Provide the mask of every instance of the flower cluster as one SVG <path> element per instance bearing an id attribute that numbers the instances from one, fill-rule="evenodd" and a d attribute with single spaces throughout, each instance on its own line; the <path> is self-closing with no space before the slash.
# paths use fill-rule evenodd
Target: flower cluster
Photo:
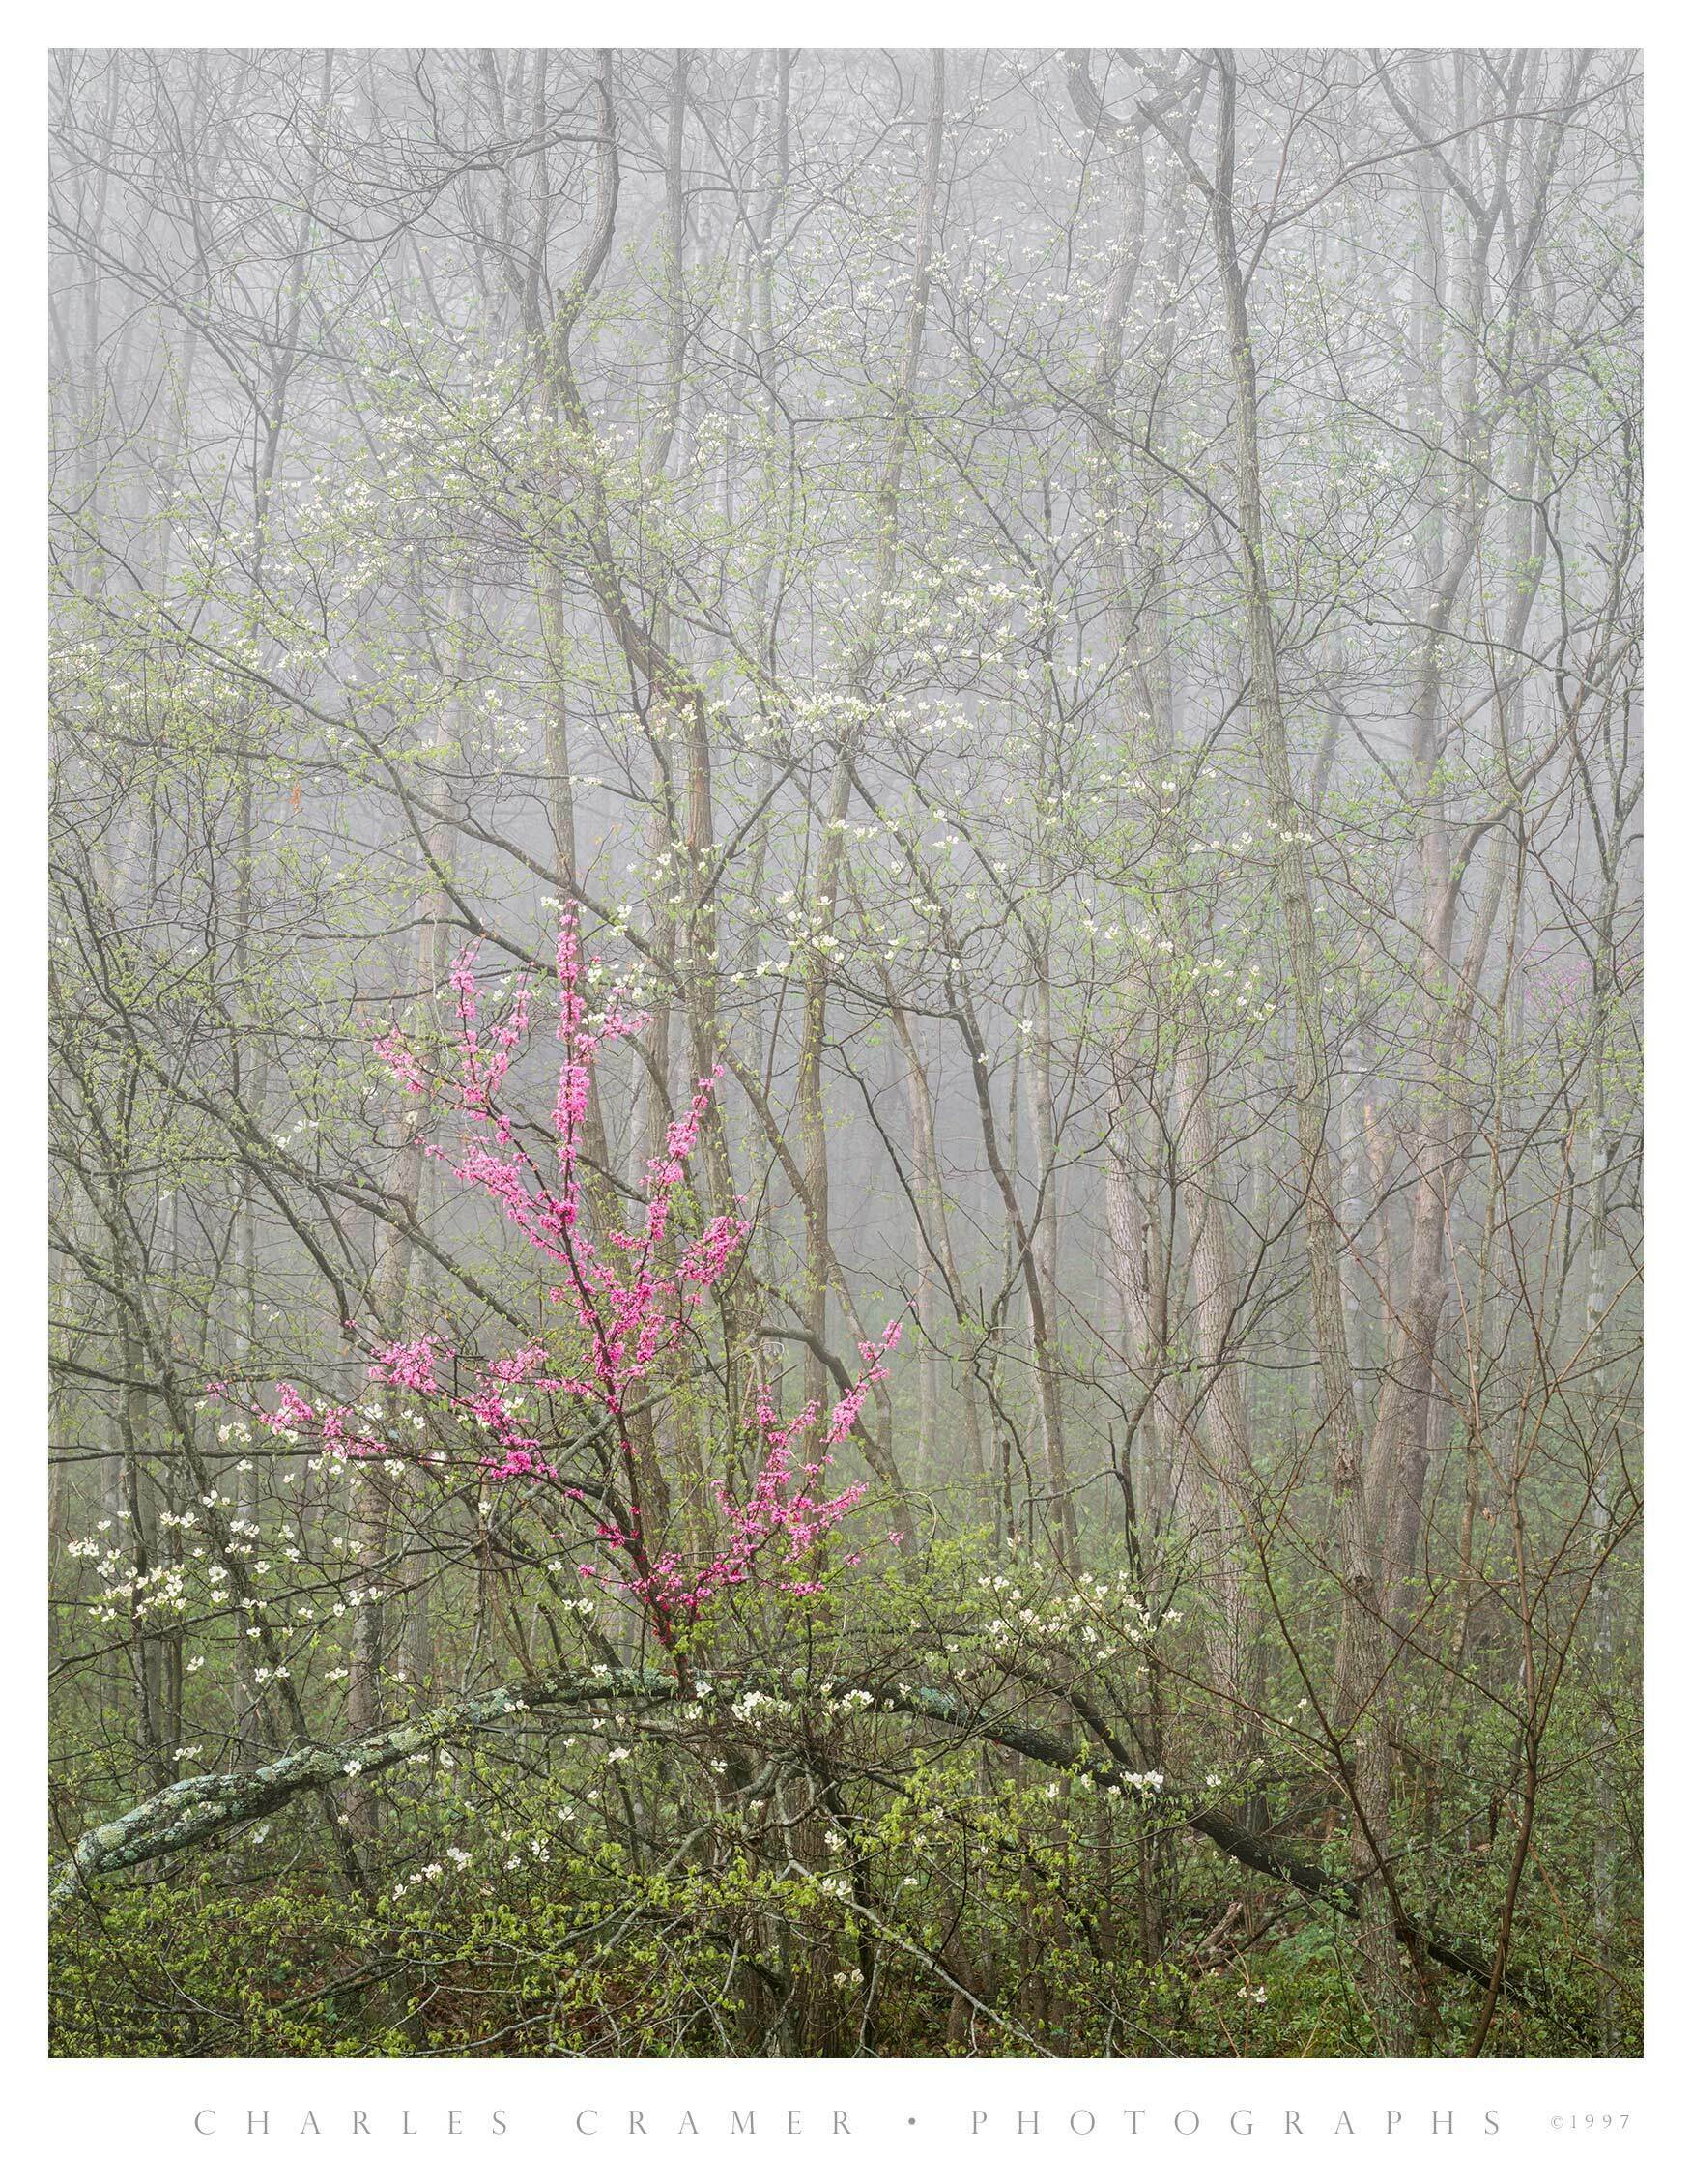
<path id="1" fill-rule="evenodd" d="M 584 1139 L 595 1067 L 607 1049 L 644 1028 L 645 1018 L 626 1012 L 615 988 L 604 1010 L 591 1019 L 583 987 L 598 981 L 597 958 L 584 971 L 573 910 L 560 918 L 556 959 L 559 996 L 556 1038 L 562 1054 L 553 1108 L 555 1176 L 523 1145 L 499 1095 L 529 1020 L 529 991 L 522 986 L 506 1018 L 484 1029 L 473 945 L 454 961 L 451 977 L 459 1021 L 455 1071 L 447 1088 L 474 1125 L 455 1159 L 431 1146 L 458 1179 L 483 1190 L 529 1243 L 559 1269 L 551 1301 L 573 1307 L 588 1351 L 579 1370 L 545 1376 L 545 1348 L 538 1342 L 482 1371 L 471 1397 L 451 1399 L 491 1434 L 498 1451 L 488 1468 L 497 1480 L 548 1471 L 534 1438 L 513 1417 L 512 1391 L 523 1387 L 573 1394 L 622 1421 L 636 1384 L 681 1343 L 698 1309 L 721 1281 L 749 1226 L 737 1214 L 718 1214 L 672 1258 L 665 1252 L 675 1194 L 706 1120 L 721 1067 L 698 1084 L 686 1111 L 669 1126 L 664 1152 L 647 1164 L 645 1220 L 632 1232 L 609 1225 L 601 1238 L 590 1235 L 582 1221 Z M 433 1356 L 426 1340 L 385 1349 L 372 1375 L 394 1387 L 435 1393 Z M 376 1051 L 406 1090 L 427 1088 L 425 1068 L 394 1032 L 376 1042 Z"/>
<path id="2" fill-rule="evenodd" d="M 529 1150 L 500 1100 L 503 1082 L 530 1019 L 526 987 L 503 1020 L 484 1028 L 473 946 L 456 958 L 451 974 L 459 1022 L 455 1070 L 445 1087 L 471 1124 L 457 1159 L 429 1147 L 460 1180 L 482 1189 L 528 1242 L 558 1270 L 550 1301 L 571 1308 L 585 1342 L 580 1362 L 549 1372 L 546 1345 L 538 1341 L 479 1370 L 471 1394 L 445 1395 L 428 1337 L 390 1344 L 380 1352 L 371 1376 L 396 1391 L 442 1399 L 473 1422 L 491 1446 L 486 1467 L 494 1480 L 553 1475 L 534 1434 L 517 1416 L 528 1390 L 571 1394 L 601 1414 L 617 1433 L 631 1488 L 627 1511 L 609 1513 L 595 1526 L 607 1561 L 577 1566 L 583 1578 L 620 1590 L 648 1609 L 660 1640 L 674 1653 L 685 1650 L 686 1632 L 709 1601 L 748 1583 L 771 1553 L 788 1570 L 771 1582 L 791 1595 L 815 1591 L 817 1581 L 792 1569 L 862 1496 L 861 1484 L 828 1497 L 817 1491 L 835 1448 L 847 1439 L 901 1331 L 897 1321 L 861 1347 L 864 1369 L 832 1409 L 815 1460 L 799 1451 L 820 1421 L 815 1402 L 785 1422 L 760 1393 L 754 1421 L 760 1450 L 758 1473 L 743 1501 L 720 1480 L 712 1485 L 728 1530 L 724 1542 L 703 1567 L 685 1566 L 677 1552 L 651 1552 L 642 1522 L 630 1413 L 634 1397 L 660 1361 L 678 1349 L 750 1231 L 739 1213 L 719 1213 L 678 1246 L 672 1238 L 675 1197 L 710 1113 L 721 1067 L 698 1082 L 686 1109 L 668 1127 L 664 1150 L 646 1164 L 644 1220 L 632 1228 L 583 1221 L 584 1144 L 596 1068 L 608 1049 L 644 1028 L 645 1018 L 626 1011 L 620 988 L 590 1017 L 584 989 L 603 983 L 598 958 L 583 967 L 574 912 L 563 911 L 557 945 L 559 1067 L 550 1167 Z M 427 1072 L 395 1031 L 376 1042 L 376 1051 L 408 1093 L 428 1089 Z"/>
<path id="3" fill-rule="evenodd" d="M 639 1552 L 639 1536 L 614 1523 L 601 1524 L 598 1533 L 609 1550 L 628 1558 L 632 1575 L 587 1563 L 577 1566 L 580 1576 L 615 1585 L 652 1609 L 659 1626 L 677 1632 L 695 1620 L 710 1600 L 754 1579 L 761 1557 L 774 1548 L 782 1565 L 794 1566 L 846 1515 L 866 1491 L 861 1481 L 827 1499 L 818 1499 L 814 1488 L 829 1467 L 832 1451 L 849 1436 L 870 1387 L 884 1375 L 883 1358 L 898 1343 L 902 1326 L 894 1321 L 877 1339 L 860 1344 L 865 1369 L 832 1409 L 818 1459 L 805 1461 L 796 1447 L 818 1422 L 814 1401 L 784 1422 L 761 1392 L 756 1414 L 763 1450 L 757 1478 L 744 1501 L 735 1501 L 720 1479 L 712 1486 L 728 1527 L 727 1538 L 704 1567 L 688 1571 L 677 1553 L 668 1553 L 647 1562 Z M 819 1580 L 796 1574 L 772 1578 L 775 1588 L 794 1596 L 817 1592 Z"/>

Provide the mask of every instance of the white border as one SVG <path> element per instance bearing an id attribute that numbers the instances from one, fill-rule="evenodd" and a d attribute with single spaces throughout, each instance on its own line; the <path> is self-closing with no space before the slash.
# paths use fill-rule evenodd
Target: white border
<path id="1" fill-rule="evenodd" d="M 6 42 L 0 158 L 14 267 L 14 319 L 0 355 L 9 491 L 0 534 L 0 605 L 8 626 L 0 931 L 13 1029 L 0 1101 L 11 1250 L 0 1268 L 6 1475 L 21 1573 L 5 1595 L 6 1735 L 20 1789 L 0 1806 L 1 1869 L 14 1891 L 12 1976 L 0 1985 L 0 2035 L 19 2097 L 0 2107 L 0 2149 L 27 2174 L 117 2179 L 281 2173 L 304 2161 L 312 2176 L 661 2177 L 695 2172 L 1014 2176 L 1176 2170 L 1183 2175 L 1403 2175 L 1651 2174 L 1684 2141 L 1692 2008 L 1692 1921 L 1688 1920 L 1685 1575 L 1692 1533 L 1680 1375 L 1692 1305 L 1692 1205 L 1687 1193 L 1688 975 L 1689 755 L 1671 679 L 1692 575 L 1682 514 L 1692 498 L 1685 394 L 1692 346 L 1687 156 L 1688 41 L 1666 9 L 1499 5 L 1420 8 L 908 5 L 619 6 L 608 19 L 565 7 L 450 8 L 420 0 L 415 6 L 296 6 L 272 17 L 204 5 L 67 7 Z M 1647 1426 L 1651 1507 L 1648 1557 L 1648 2059 L 1642 2063 L 1099 2062 L 1093 2063 L 45 2062 L 40 1773 L 45 1705 L 37 1575 L 43 1533 L 44 1106 L 29 1026 L 44 1000 L 44 354 L 39 306 L 45 225 L 43 58 L 47 45 L 291 43 L 456 45 L 473 42 L 587 43 L 612 30 L 618 44 L 996 45 L 1190 44 L 1197 34 L 1246 44 L 1493 43 L 1643 45 L 1647 64 L 1650 544 L 1648 593 L 1653 658 L 1669 661 L 1652 690 L 1649 889 Z M 1626 2136 L 1590 2139 L 1548 2127 L 1552 2113 L 1629 2112 Z M 758 2112 L 758 2136 L 730 2136 L 730 2110 Z M 632 2107 L 646 2112 L 647 2138 L 631 2137 L 617 2120 Z M 270 2110 L 270 2136 L 244 2134 L 246 2110 Z M 848 2111 L 850 2139 L 828 2134 L 835 2108 Z M 682 2110 L 699 2121 L 699 2139 L 674 2135 Z M 1426 2127 L 1433 2111 L 1453 2112 L 1449 2136 Z M 1041 2112 L 1040 2134 L 1017 2129 L 1019 2110 Z M 1068 2128 L 1077 2110 L 1097 2118 L 1086 2138 Z M 1305 2135 L 1288 2137 L 1278 2119 L 1299 2109 Z M 809 2117 L 800 2137 L 784 2130 L 789 2109 Z M 352 2110 L 365 2111 L 369 2135 L 351 2135 Z M 309 2109 L 324 2135 L 301 2135 Z M 1249 2109 L 1250 2138 L 1230 2124 Z M 1122 2113 L 1146 2112 L 1135 2136 Z"/>

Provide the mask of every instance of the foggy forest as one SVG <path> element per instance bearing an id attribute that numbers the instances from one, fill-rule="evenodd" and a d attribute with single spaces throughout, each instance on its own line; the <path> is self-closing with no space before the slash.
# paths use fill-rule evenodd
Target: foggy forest
<path id="1" fill-rule="evenodd" d="M 1641 2052 L 1641 83 L 1636 55 L 1606 49 L 62 49 L 50 72 L 49 2039 L 57 2055 L 1095 2056 L 1625 2055 Z"/>

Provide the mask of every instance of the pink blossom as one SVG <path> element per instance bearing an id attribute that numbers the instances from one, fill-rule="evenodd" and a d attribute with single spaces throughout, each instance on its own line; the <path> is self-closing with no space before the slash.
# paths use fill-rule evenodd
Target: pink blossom
<path id="1" fill-rule="evenodd" d="M 777 1566 L 769 1582 L 791 1595 L 816 1591 L 817 1580 L 797 1566 L 862 1496 L 862 1484 L 820 1499 L 813 1486 L 851 1429 L 901 1329 L 897 1321 L 861 1346 L 865 1369 L 829 1413 L 821 1462 L 802 1463 L 794 1447 L 818 1422 L 815 1404 L 783 1422 L 761 1395 L 753 1422 L 761 1443 L 759 1472 L 743 1502 L 718 1480 L 713 1488 L 728 1530 L 725 1542 L 702 1568 L 685 1567 L 676 1552 L 653 1552 L 643 1532 L 630 1414 L 644 1381 L 681 1347 L 749 1233 L 739 1213 L 720 1211 L 674 1252 L 667 1252 L 674 1200 L 716 1094 L 721 1066 L 696 1084 L 686 1109 L 668 1126 L 663 1153 L 646 1163 L 645 1215 L 638 1226 L 590 1235 L 581 1220 L 585 1134 L 597 1064 L 609 1049 L 646 1027 L 614 991 L 596 1025 L 589 1021 L 575 914 L 560 919 L 557 949 L 559 1074 L 553 1110 L 553 1168 L 544 1169 L 499 1103 L 503 1081 L 529 1021 L 526 987 L 503 1020 L 484 1026 L 473 945 L 454 961 L 451 977 L 459 1023 L 455 1076 L 444 1088 L 466 1119 L 466 1136 L 456 1158 L 430 1147 L 460 1181 L 479 1189 L 556 1272 L 550 1300 L 568 1308 L 583 1345 L 575 1367 L 548 1372 L 548 1346 L 537 1338 L 510 1357 L 479 1367 L 472 1391 L 443 1398 L 484 1441 L 484 1466 L 494 1480 L 554 1475 L 535 1433 L 517 1414 L 525 1390 L 570 1394 L 608 1419 L 622 1455 L 629 1504 L 595 1526 L 605 1556 L 577 1566 L 583 1577 L 616 1588 L 646 1606 L 661 1643 L 679 1659 L 691 1625 L 708 1602 L 752 1580 L 767 1560 Z M 416 1394 L 440 1396 L 433 1350 L 426 1338 L 383 1349 L 371 1377 Z M 394 1035 L 376 1043 L 376 1050 L 407 1089 L 423 1090 L 420 1067 Z"/>

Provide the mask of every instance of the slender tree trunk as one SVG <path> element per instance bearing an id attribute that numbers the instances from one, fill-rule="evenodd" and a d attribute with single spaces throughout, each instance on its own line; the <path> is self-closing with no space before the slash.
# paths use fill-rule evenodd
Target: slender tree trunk
<path id="1" fill-rule="evenodd" d="M 1253 729 L 1276 834 L 1276 883 L 1285 926 L 1295 1021 L 1295 1096 L 1312 1321 L 1337 1515 L 1343 1600 L 1336 1705 L 1341 1732 L 1352 1735 L 1353 1866 L 1360 1911 L 1360 1949 L 1379 2043 L 1387 2055 L 1409 2053 L 1413 2020 L 1398 1945 L 1386 1866 L 1391 1854 L 1390 1749 L 1379 1696 L 1384 1667 L 1379 1570 L 1368 1520 L 1363 1442 L 1353 1394 L 1340 1268 L 1342 1248 L 1327 1133 L 1331 1092 L 1322 1007 L 1323 967 L 1312 906 L 1305 820 L 1296 799 L 1281 695 L 1273 600 L 1265 559 L 1255 358 L 1234 222 L 1236 63 L 1226 52 L 1217 55 L 1220 84 L 1217 176 L 1210 202 L 1233 377 L 1239 513 L 1250 652 Z"/>

